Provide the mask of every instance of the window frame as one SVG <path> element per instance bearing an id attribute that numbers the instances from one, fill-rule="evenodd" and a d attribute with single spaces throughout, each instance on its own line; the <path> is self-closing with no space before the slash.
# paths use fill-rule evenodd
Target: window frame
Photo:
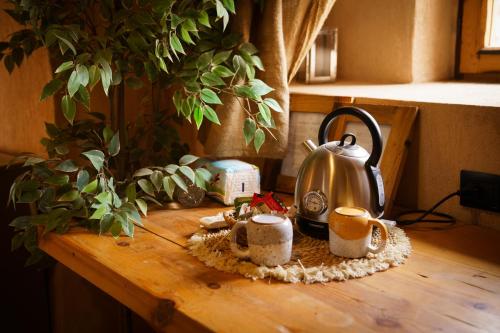
<path id="1" fill-rule="evenodd" d="M 487 31 L 488 15 L 488 9 L 492 4 L 492 0 L 461 0 L 461 9 L 459 15 L 461 19 L 461 26 L 459 31 L 461 31 L 460 40 L 459 70 L 460 74 L 474 74 L 494 72 L 500 72 L 500 48 L 494 47 L 488 47 L 484 44 Z"/>

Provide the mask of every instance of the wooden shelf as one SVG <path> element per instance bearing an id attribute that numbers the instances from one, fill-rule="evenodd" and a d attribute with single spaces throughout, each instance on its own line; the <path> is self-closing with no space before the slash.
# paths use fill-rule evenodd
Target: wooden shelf
<path id="1" fill-rule="evenodd" d="M 388 84 L 339 81 L 339 82 L 324 84 L 312 84 L 310 85 L 295 83 L 290 86 L 290 94 L 304 94 L 328 96 L 336 96 L 373 99 L 402 101 L 420 103 L 449 104 L 500 107 L 500 100 L 498 96 L 500 92 L 500 84 L 492 83 L 480 83 L 457 81 L 450 81 L 404 84 Z"/>

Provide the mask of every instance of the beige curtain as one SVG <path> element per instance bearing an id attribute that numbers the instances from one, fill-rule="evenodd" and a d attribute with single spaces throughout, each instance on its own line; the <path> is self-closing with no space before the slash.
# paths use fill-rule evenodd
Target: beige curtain
<path id="1" fill-rule="evenodd" d="M 275 89 L 270 96 L 276 99 L 284 109 L 283 113 L 272 112 L 277 127 L 273 131 L 276 141 L 266 132 L 266 141 L 257 156 L 252 143 L 247 147 L 244 140 L 242 128 L 245 114 L 237 100 L 233 98 L 225 98 L 224 105 L 217 110 L 222 126 L 210 126 L 202 139 L 206 153 L 215 157 L 250 157 L 283 158 L 286 152 L 288 135 L 289 111 L 289 84 L 298 70 L 301 63 L 311 46 L 334 4 L 336 0 L 263 0 L 263 10 L 251 0 L 239 0 L 237 14 L 233 19 L 233 30 L 241 32 L 245 40 L 250 40 L 259 50 L 259 54 L 266 69 L 257 76 Z"/>

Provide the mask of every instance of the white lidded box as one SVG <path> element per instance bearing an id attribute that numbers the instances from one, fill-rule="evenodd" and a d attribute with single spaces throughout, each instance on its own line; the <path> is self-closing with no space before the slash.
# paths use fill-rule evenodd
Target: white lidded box
<path id="1" fill-rule="evenodd" d="M 212 173 L 212 180 L 207 188 L 208 194 L 227 205 L 234 205 L 234 199 L 240 197 L 247 197 L 251 196 L 255 193 L 260 193 L 260 178 L 259 169 L 257 166 L 238 160 L 231 159 L 227 160 L 222 160 L 211 162 L 207 165 L 208 170 Z"/>

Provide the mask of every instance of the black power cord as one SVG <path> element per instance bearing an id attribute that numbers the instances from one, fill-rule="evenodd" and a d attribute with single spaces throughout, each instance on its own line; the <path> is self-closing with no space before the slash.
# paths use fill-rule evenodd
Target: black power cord
<path id="1" fill-rule="evenodd" d="M 410 225 L 421 222 L 440 223 L 453 224 L 457 221 L 453 216 L 443 213 L 433 211 L 445 202 L 455 196 L 460 196 L 460 191 L 456 191 L 447 195 L 439 201 L 428 210 L 417 210 L 407 211 L 397 216 L 396 221 L 398 225 Z M 418 218 L 414 219 L 401 219 L 401 217 L 410 214 L 414 214 L 416 213 L 423 213 Z M 432 215 L 441 218 L 437 219 L 426 219 L 427 215 Z"/>

